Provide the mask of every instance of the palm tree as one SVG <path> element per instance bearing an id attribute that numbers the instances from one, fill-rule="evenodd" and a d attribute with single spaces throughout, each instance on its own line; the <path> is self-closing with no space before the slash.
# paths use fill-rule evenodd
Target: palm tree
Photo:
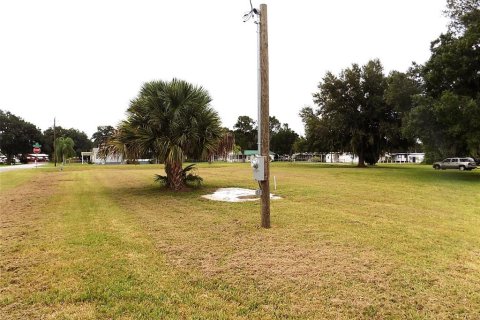
<path id="1" fill-rule="evenodd" d="M 186 158 L 196 159 L 205 158 L 214 150 L 222 133 L 218 114 L 210 106 L 211 99 L 207 91 L 203 87 L 193 85 L 183 80 L 174 79 L 170 81 L 154 81 L 145 83 L 136 98 L 132 100 L 127 111 L 127 119 L 121 123 L 109 143 L 111 152 L 121 153 L 127 158 L 135 159 L 145 154 L 153 154 L 160 162 L 164 163 L 167 176 L 167 186 L 174 190 L 180 190 L 185 187 L 184 175 L 182 165 Z"/>
<path id="2" fill-rule="evenodd" d="M 72 138 L 68 137 L 60 137 L 56 139 L 55 143 L 55 147 L 56 155 L 58 159 L 62 159 L 62 162 L 65 166 L 66 160 L 66 159 L 75 156 L 75 152 L 74 147 L 75 144 Z"/>

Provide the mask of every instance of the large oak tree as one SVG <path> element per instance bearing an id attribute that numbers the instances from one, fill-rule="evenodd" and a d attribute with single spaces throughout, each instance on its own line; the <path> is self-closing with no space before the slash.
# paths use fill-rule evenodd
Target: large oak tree
<path id="1" fill-rule="evenodd" d="M 319 91 L 313 94 L 315 104 L 319 107 L 312 114 L 314 118 L 310 121 L 316 128 L 307 128 L 306 132 L 316 131 L 323 139 L 332 143 L 331 147 L 337 147 L 341 151 L 349 151 L 358 155 L 359 161 L 358 166 L 363 167 L 365 163 L 374 164 L 378 161 L 380 154 L 386 150 L 388 143 L 388 135 L 391 130 L 391 126 L 396 122 L 395 113 L 391 105 L 387 104 L 384 98 L 384 94 L 387 87 L 387 82 L 383 72 L 383 68 L 379 60 L 373 60 L 361 67 L 357 63 L 344 70 L 337 76 L 329 71 L 318 86 Z"/>

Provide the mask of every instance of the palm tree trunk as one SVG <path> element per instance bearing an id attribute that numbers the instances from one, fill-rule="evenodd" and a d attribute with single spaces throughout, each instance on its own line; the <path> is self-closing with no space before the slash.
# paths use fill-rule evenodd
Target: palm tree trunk
<path id="1" fill-rule="evenodd" d="M 166 163 L 165 170 L 167 175 L 168 187 L 173 190 L 176 191 L 182 190 L 185 186 L 185 183 L 183 177 L 182 163 L 172 162 L 174 163 Z"/>

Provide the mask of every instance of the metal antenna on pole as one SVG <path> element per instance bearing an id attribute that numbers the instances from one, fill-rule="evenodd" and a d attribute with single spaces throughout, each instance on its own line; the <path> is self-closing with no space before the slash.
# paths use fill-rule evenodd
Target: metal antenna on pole
<path id="1" fill-rule="evenodd" d="M 261 110 L 261 72 L 260 53 L 261 49 L 260 40 L 260 11 L 253 7 L 251 0 L 250 0 L 250 4 L 251 10 L 243 16 L 243 21 L 245 22 L 252 19 L 257 26 L 257 101 L 257 143 L 258 155 L 261 155 L 261 146 L 262 142 L 261 137 Z"/>
<path id="2" fill-rule="evenodd" d="M 260 156 L 255 158 L 252 164 L 254 173 L 254 177 L 258 182 L 260 187 L 261 201 L 261 226 L 264 228 L 270 228 L 270 197 L 269 174 L 269 164 L 270 160 L 269 141 L 269 83 L 268 48 L 268 34 L 267 11 L 267 4 L 260 4 L 260 10 L 254 9 L 250 0 L 251 10 L 243 16 L 244 22 L 252 18 L 259 18 L 259 21 L 254 21 L 257 25 L 258 39 L 258 151 Z"/>

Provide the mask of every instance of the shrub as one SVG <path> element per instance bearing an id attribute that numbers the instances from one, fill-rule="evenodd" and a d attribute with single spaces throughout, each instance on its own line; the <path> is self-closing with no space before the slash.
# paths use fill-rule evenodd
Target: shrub
<path id="1" fill-rule="evenodd" d="M 196 170 L 195 165 L 197 164 L 191 164 L 186 167 L 182 169 L 182 178 L 185 184 L 195 188 L 200 186 L 203 181 L 203 178 L 202 178 L 195 173 Z M 155 177 L 155 182 L 157 182 L 164 186 L 168 186 L 168 180 L 167 176 L 160 175 L 156 174 Z"/>

